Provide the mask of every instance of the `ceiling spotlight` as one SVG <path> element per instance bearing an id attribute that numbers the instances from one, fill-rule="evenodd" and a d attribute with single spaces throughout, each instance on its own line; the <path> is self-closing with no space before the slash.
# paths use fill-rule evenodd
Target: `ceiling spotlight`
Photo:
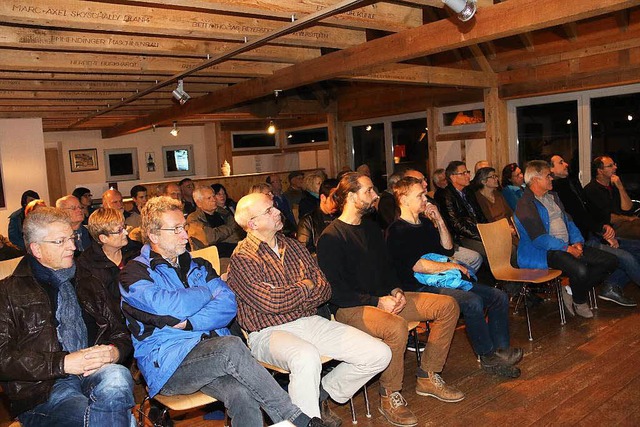
<path id="1" fill-rule="evenodd" d="M 566 123 L 567 125 L 571 125 L 572 123 L 571 119 L 567 119 Z"/>
<path id="2" fill-rule="evenodd" d="M 444 4 L 453 10 L 457 15 L 458 19 L 464 22 L 468 21 L 475 15 L 477 8 L 476 0 L 442 0 Z"/>
<path id="3" fill-rule="evenodd" d="M 191 98 L 189 94 L 184 91 L 183 84 L 183 80 L 178 80 L 178 84 L 176 88 L 177 89 L 174 89 L 172 93 L 174 98 L 182 105 L 184 104 Z"/>
<path id="4" fill-rule="evenodd" d="M 177 122 L 174 121 L 173 123 L 173 127 L 170 131 L 170 133 L 172 136 L 177 137 L 179 132 L 179 129 L 177 127 Z"/>
<path id="5" fill-rule="evenodd" d="M 273 121 L 271 120 L 267 128 L 267 133 L 272 135 L 276 133 L 276 127 Z"/>
<path id="6" fill-rule="evenodd" d="M 371 125 L 367 125 L 365 128 L 366 131 L 370 131 L 372 130 L 372 126 Z"/>
<path id="7" fill-rule="evenodd" d="M 628 121 L 632 121 L 633 119 L 633 117 L 630 113 L 627 117 Z"/>

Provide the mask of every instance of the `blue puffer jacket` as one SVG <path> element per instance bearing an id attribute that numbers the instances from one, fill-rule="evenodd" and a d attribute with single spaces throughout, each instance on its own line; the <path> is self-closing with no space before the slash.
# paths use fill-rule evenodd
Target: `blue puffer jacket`
<path id="1" fill-rule="evenodd" d="M 530 189 L 526 188 L 522 197 L 518 202 L 514 217 L 520 238 L 517 255 L 517 260 L 519 268 L 548 269 L 547 258 L 547 252 L 551 250 L 567 251 L 568 243 L 549 234 L 550 222 L 548 211 L 541 202 L 537 200 Z M 585 242 L 582 235 L 565 210 L 558 196 L 553 192 L 549 192 L 563 212 L 563 218 L 568 231 L 569 239 L 569 244 Z"/>
<path id="2" fill-rule="evenodd" d="M 129 262 L 120 274 L 120 285 L 122 297 L 122 309 L 132 336 L 135 357 L 139 367 L 146 380 L 151 397 L 156 395 L 173 374 L 189 352 L 204 338 L 210 335 L 212 331 L 218 335 L 230 335 L 227 326 L 235 316 L 237 308 L 235 296 L 223 280 L 219 278 L 209 262 L 199 258 L 192 259 L 188 251 L 179 256 L 180 269 L 174 268 L 163 258 L 145 245 L 140 256 Z M 172 327 L 187 319 L 185 330 Z"/>

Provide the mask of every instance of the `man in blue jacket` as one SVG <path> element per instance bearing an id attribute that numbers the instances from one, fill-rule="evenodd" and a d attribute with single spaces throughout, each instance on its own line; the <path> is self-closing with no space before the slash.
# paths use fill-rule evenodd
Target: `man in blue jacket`
<path id="1" fill-rule="evenodd" d="M 200 391 L 223 401 L 235 426 L 263 426 L 261 407 L 275 423 L 288 419 L 296 426 L 324 426 L 319 419 L 311 419 L 290 401 L 288 394 L 284 392 L 266 370 L 259 365 L 239 338 L 231 336 L 227 326 L 236 315 L 236 298 L 208 261 L 198 258 L 192 258 L 186 250 L 188 236 L 180 202 L 168 197 L 157 197 L 148 201 L 141 213 L 141 231 L 145 243 L 140 256 L 131 261 L 121 273 L 122 308 L 132 335 L 137 363 L 147 382 L 150 396 L 188 394 Z"/>
<path id="2" fill-rule="evenodd" d="M 583 246 L 584 238 L 565 210 L 557 194 L 551 192 L 553 179 L 548 163 L 544 161 L 534 160 L 527 164 L 525 174 L 526 188 L 522 197 L 517 204 L 515 214 L 515 222 L 520 235 L 518 250 L 518 267 L 541 269 L 553 268 L 561 270 L 568 276 L 573 298 L 572 308 L 580 317 L 591 318 L 593 314 L 587 302 L 588 292 L 600 283 L 617 268 L 618 262 L 615 256 L 601 250 L 588 246 Z"/>

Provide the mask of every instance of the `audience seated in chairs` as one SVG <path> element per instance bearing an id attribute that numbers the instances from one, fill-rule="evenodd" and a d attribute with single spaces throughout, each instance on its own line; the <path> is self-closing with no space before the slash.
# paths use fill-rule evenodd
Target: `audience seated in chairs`
<path id="1" fill-rule="evenodd" d="M 29 252 L 20 262 L 12 275 L 2 281 L 0 289 L 0 374 L 3 380 L 3 389 L 11 403 L 11 412 L 25 427 L 63 425 L 67 426 L 124 427 L 135 425 L 131 410 L 134 406 L 133 381 L 128 369 L 121 365 L 131 353 L 131 341 L 120 315 L 112 310 L 112 305 L 104 301 L 104 293 L 92 283 L 75 284 L 74 243 L 75 239 L 69 216 L 59 209 L 45 207 L 32 212 L 24 221 L 24 236 Z"/>
<path id="2" fill-rule="evenodd" d="M 274 205 L 277 209 L 277 205 L 275 201 L 275 197 L 271 185 L 265 182 L 252 185 L 247 194 L 252 194 L 257 193 L 267 195 L 274 203 Z M 283 226 L 282 231 L 283 234 L 289 237 L 295 238 L 296 230 L 294 223 L 291 222 L 283 212 L 278 209 L 281 213 Z M 286 199 L 282 199 L 286 201 Z"/>
<path id="3" fill-rule="evenodd" d="M 320 186 L 326 177 L 324 173 L 320 171 L 313 171 L 307 173 L 304 177 L 304 192 L 299 204 L 299 218 L 301 218 L 308 213 L 313 212 L 318 207 L 320 202 L 319 197 L 319 192 Z"/>
<path id="4" fill-rule="evenodd" d="M 132 335 L 137 363 L 147 383 L 149 396 L 187 394 L 200 391 L 224 402 L 233 425 L 238 427 L 263 425 L 261 407 L 275 423 L 288 419 L 296 426 L 324 426 L 319 420 L 313 420 L 292 403 L 288 395 L 264 368 L 258 364 L 240 338 L 230 335 L 227 326 L 237 314 L 235 296 L 206 260 L 192 257 L 186 250 L 188 239 L 181 203 L 168 197 L 158 197 L 149 200 L 142 211 L 142 234 L 146 243 L 139 256 L 127 264 L 121 274 L 122 308 Z"/>
<path id="5" fill-rule="evenodd" d="M 342 422 L 328 407 L 328 397 L 339 403 L 345 403 L 374 376 L 387 367 L 391 356 L 389 348 L 382 342 L 359 330 L 317 315 L 318 307 L 327 302 L 332 294 L 330 285 L 309 252 L 297 241 L 281 234 L 282 224 L 281 215 L 268 195 L 253 192 L 239 200 L 235 216 L 237 221 L 247 232 L 247 236 L 238 246 L 231 258 L 228 274 L 228 283 L 237 296 L 239 324 L 249 333 L 248 341 L 252 354 L 259 360 L 292 372 L 288 388 L 292 401 L 310 416 L 320 416 L 327 425 L 337 427 Z M 321 379 L 321 358 L 324 355 L 343 362 Z"/>
<path id="6" fill-rule="evenodd" d="M 78 257 L 76 278 L 79 286 L 90 286 L 95 289 L 99 289 L 105 294 L 103 300 L 111 302 L 120 315 L 120 304 L 119 273 L 129 260 L 139 254 L 139 248 L 136 249 L 128 245 L 127 232 L 123 215 L 120 211 L 109 208 L 100 208 L 91 214 L 89 218 L 88 230 L 92 238 L 92 245 Z"/>
<path id="7" fill-rule="evenodd" d="M 553 179 L 553 190 L 557 193 L 567 212 L 572 218 L 585 240 L 585 244 L 610 253 L 616 256 L 619 262 L 619 267 L 610 276 L 605 279 L 604 284 L 598 295 L 599 298 L 627 307 L 633 307 L 637 305 L 633 300 L 624 296 L 622 289 L 632 281 L 640 286 L 640 241 L 633 239 L 618 238 L 614 229 L 607 223 L 603 221 L 602 216 L 593 214 L 587 207 L 586 197 L 582 186 L 578 180 L 569 176 L 569 166 L 560 155 L 555 154 L 549 157 L 549 164 Z"/>
<path id="8" fill-rule="evenodd" d="M 133 202 L 134 203 L 132 208 L 129 212 L 129 214 L 125 221 L 125 225 L 127 226 L 127 231 L 131 231 L 132 229 L 139 228 L 141 224 L 141 217 L 140 213 L 142 209 L 146 203 L 148 199 L 148 195 L 146 187 L 140 185 L 136 185 L 131 188 L 130 194 Z"/>
<path id="9" fill-rule="evenodd" d="M 327 227 L 318 241 L 318 261 L 332 288 L 331 306 L 338 321 L 355 327 L 383 340 L 391 349 L 392 357 L 388 368 L 382 372 L 380 379 L 380 405 L 379 410 L 390 423 L 401 426 L 415 426 L 418 420 L 401 394 L 404 372 L 404 354 L 407 343 L 407 321 L 430 321 L 431 332 L 417 374 L 416 393 L 449 402 L 456 402 L 464 399 L 464 394 L 453 387 L 446 385 L 438 373 L 443 369 L 459 315 L 459 308 L 454 299 L 447 296 L 415 292 L 404 292 L 392 269 L 381 230 L 378 224 L 363 217 L 371 211 L 378 197 L 369 178 L 356 172 L 343 175 L 334 197 L 343 213 Z"/>
<path id="10" fill-rule="evenodd" d="M 297 227 L 297 220 L 294 215 L 291 207 L 287 199 L 283 194 L 282 181 L 278 174 L 274 174 L 267 176 L 266 183 L 270 185 L 274 200 L 274 204 L 281 212 L 285 217 L 292 225 L 295 231 Z"/>
<path id="11" fill-rule="evenodd" d="M 192 194 L 197 207 L 196 211 L 188 216 L 186 226 L 192 250 L 198 250 L 215 244 L 221 258 L 229 258 L 238 243 L 244 236 L 244 232 L 237 224 L 229 211 L 218 206 L 213 191 L 210 187 L 197 187 Z"/>
<path id="12" fill-rule="evenodd" d="M 605 156 L 598 156 L 592 162 L 591 171 L 594 178 L 585 186 L 584 190 L 590 210 L 597 217 L 598 221 L 609 224 L 615 229 L 617 237 L 640 240 L 640 218 L 631 213 L 633 204 L 620 178 L 616 173 L 617 165 L 611 157 Z"/>
<path id="13" fill-rule="evenodd" d="M 440 210 L 449 230 L 457 242 L 464 247 L 480 253 L 486 262 L 486 255 L 476 224 L 487 222 L 474 196 L 468 189 L 470 181 L 470 173 L 462 161 L 453 161 L 448 164 L 445 173 L 449 184 L 437 194 L 437 200 Z"/>
<path id="14" fill-rule="evenodd" d="M 289 185 L 287 189 L 283 194 L 287 200 L 293 212 L 295 207 L 298 207 L 303 195 L 304 177 L 304 173 L 300 171 L 294 171 L 288 174 L 288 181 Z"/>
<path id="15" fill-rule="evenodd" d="M 565 212 L 563 204 L 555 193 L 551 192 L 553 179 L 547 161 L 534 160 L 527 164 L 525 172 L 525 182 L 527 186 L 522 197 L 518 202 L 515 213 L 515 221 L 520 237 L 518 249 L 518 267 L 523 268 L 543 269 L 552 268 L 560 270 L 569 277 L 569 282 L 572 292 L 572 302 L 567 293 L 562 294 L 569 311 L 585 318 L 592 318 L 593 314 L 587 301 L 589 292 L 617 268 L 618 262 L 615 256 L 596 248 L 583 245 L 584 239 L 572 220 Z"/>
<path id="16" fill-rule="evenodd" d="M 75 236 L 76 256 L 78 256 L 82 252 L 91 246 L 91 238 L 87 229 L 82 223 L 84 220 L 84 215 L 81 204 L 77 198 L 71 195 L 69 195 L 58 199 L 56 202 L 56 208 L 63 210 L 70 216 L 71 224 Z"/>
<path id="17" fill-rule="evenodd" d="M 305 246 L 308 251 L 312 254 L 316 254 L 317 243 L 323 231 L 338 215 L 336 203 L 333 197 L 333 193 L 339 182 L 334 179 L 327 179 L 320 185 L 320 205 L 312 212 L 301 218 L 298 225 L 297 240 Z"/>
<path id="18" fill-rule="evenodd" d="M 502 193 L 510 208 L 515 211 L 518 200 L 522 197 L 524 189 L 524 176 L 523 172 L 517 163 L 510 163 L 503 168 L 502 172 L 501 183 Z"/>
<path id="19" fill-rule="evenodd" d="M 398 217 L 399 213 L 393 192 L 393 187 L 404 175 L 404 173 L 396 172 L 388 177 L 387 182 L 387 188 L 380 195 L 376 209 L 376 218 L 382 230 L 386 230 L 391 223 Z"/>
<path id="20" fill-rule="evenodd" d="M 498 176 L 493 168 L 487 167 L 478 170 L 474 179 L 477 181 L 478 188 L 475 194 L 476 199 L 484 215 L 488 222 L 493 222 L 505 218 L 508 222 L 512 229 L 512 238 L 514 247 L 512 250 L 512 256 L 511 265 L 517 265 L 516 257 L 518 237 L 513 222 L 513 212 L 500 190 Z"/>
<path id="21" fill-rule="evenodd" d="M 510 347 L 509 323 L 508 319 L 509 301 L 506 293 L 498 289 L 472 281 L 466 267 L 449 259 L 453 252 L 453 240 L 440 213 L 435 205 L 427 202 L 426 193 L 420 180 L 410 177 L 405 177 L 394 186 L 394 193 L 402 214 L 387 230 L 387 247 L 394 264 L 404 291 L 409 292 L 425 292 L 451 296 L 456 300 L 465 319 L 466 331 L 474 351 L 479 356 L 482 367 L 488 372 L 507 377 L 517 378 L 520 374 L 520 370 L 514 366 L 523 357 L 522 349 Z M 416 275 L 423 276 L 425 280 L 419 281 Z M 485 309 L 488 320 L 485 320 Z M 430 258 L 423 258 L 426 254 Z"/>
<path id="22" fill-rule="evenodd" d="M 188 178 L 185 178 L 178 182 L 181 192 L 181 200 L 183 204 L 183 212 L 185 216 L 187 216 L 192 213 L 196 211 L 196 206 L 193 197 L 193 192 L 195 188 L 195 185 L 192 179 Z"/>
<path id="23" fill-rule="evenodd" d="M 25 246 L 24 242 L 22 225 L 25 218 L 25 209 L 28 203 L 33 200 L 40 199 L 38 193 L 32 190 L 26 190 L 21 197 L 21 207 L 9 215 L 8 234 L 8 238 L 15 246 L 24 251 L 25 251 Z"/>
<path id="24" fill-rule="evenodd" d="M 84 218 L 83 225 L 87 225 L 89 215 L 93 212 L 92 207 L 93 200 L 91 190 L 85 187 L 76 187 L 71 194 L 79 200 L 81 205 L 83 209 Z"/>
<path id="25" fill-rule="evenodd" d="M 217 208 L 222 209 L 228 211 L 232 216 L 235 212 L 236 202 L 228 196 L 226 189 L 223 185 L 218 183 L 210 184 L 216 199 L 216 204 Z M 226 214 L 222 216 L 226 216 Z"/>

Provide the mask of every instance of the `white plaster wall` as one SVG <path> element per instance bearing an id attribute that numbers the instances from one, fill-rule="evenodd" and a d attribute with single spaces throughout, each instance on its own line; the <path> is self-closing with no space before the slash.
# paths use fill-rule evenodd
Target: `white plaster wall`
<path id="1" fill-rule="evenodd" d="M 46 164 L 44 146 L 44 140 L 41 119 L 0 119 L 0 160 L 2 168 L 2 177 L 4 188 L 5 199 L 7 207 L 0 210 L 0 233 L 7 236 L 8 216 L 14 211 L 20 207 L 20 197 L 25 190 L 30 189 L 37 191 L 41 197 L 48 202 L 49 196 L 47 183 Z"/>
<path id="2" fill-rule="evenodd" d="M 45 133 L 44 136 L 46 144 L 61 147 L 61 153 L 67 193 L 80 186 L 90 188 L 95 198 L 99 197 L 107 188 L 104 154 L 104 149 L 137 148 L 139 175 L 139 180 L 119 181 L 117 186 L 126 198 L 131 188 L 138 183 L 165 181 L 178 182 L 183 177 L 165 178 L 162 155 L 162 146 L 192 145 L 195 162 L 195 174 L 192 178 L 207 177 L 207 172 L 205 139 L 203 126 L 180 127 L 179 135 L 175 137 L 169 134 L 169 128 L 158 128 L 155 132 L 151 130 L 109 139 L 102 139 L 100 131 L 59 132 Z M 69 150 L 97 148 L 98 171 L 71 172 L 70 165 Z M 147 172 L 145 153 L 153 151 L 157 169 L 153 172 Z"/>

